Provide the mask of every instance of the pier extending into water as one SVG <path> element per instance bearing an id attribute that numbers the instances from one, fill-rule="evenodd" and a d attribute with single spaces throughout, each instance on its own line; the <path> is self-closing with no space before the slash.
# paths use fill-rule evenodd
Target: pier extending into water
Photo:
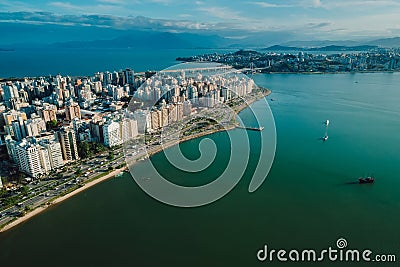
<path id="1" fill-rule="evenodd" d="M 249 130 L 257 131 L 261 131 L 265 128 L 263 127 L 251 127 L 241 126 L 237 126 L 237 128 Z"/>

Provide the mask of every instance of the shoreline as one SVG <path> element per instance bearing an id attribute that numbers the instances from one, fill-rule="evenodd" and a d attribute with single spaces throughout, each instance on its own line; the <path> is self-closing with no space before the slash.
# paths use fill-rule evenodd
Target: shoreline
<path id="1" fill-rule="evenodd" d="M 83 186 L 63 196 L 57 198 L 52 201 L 48 205 L 44 206 L 45 207 L 40 206 L 13 221 L 6 225 L 0 229 L 0 233 L 5 232 L 27 221 L 33 217 L 45 211 L 49 208 L 56 204 L 58 204 L 84 191 L 102 182 L 114 177 L 128 168 L 126 166 L 122 168 L 115 170 L 104 176 L 89 182 Z"/>
<path id="2" fill-rule="evenodd" d="M 181 143 L 188 141 L 205 136 L 224 131 L 227 131 L 232 130 L 236 128 L 236 126 L 230 126 L 225 128 L 219 129 L 215 129 L 198 133 L 191 136 L 188 136 L 181 139 L 177 141 L 171 141 L 168 143 L 164 144 L 164 145 L 153 149 L 148 151 L 147 156 L 149 156 L 149 157 L 158 153 L 175 145 L 179 145 Z M 138 160 L 134 161 L 137 162 L 137 161 Z"/>
<path id="3" fill-rule="evenodd" d="M 383 70 L 379 71 L 367 70 L 365 71 L 330 71 L 324 72 L 318 71 L 312 72 L 308 71 L 302 72 L 263 72 L 255 73 L 255 75 L 260 74 L 274 75 L 275 74 L 290 74 L 309 75 L 321 75 L 328 74 L 326 75 L 345 74 L 366 74 L 385 73 L 400 73 L 400 70 Z"/>
<path id="4" fill-rule="evenodd" d="M 56 204 L 58 204 L 86 190 L 102 182 L 112 178 L 124 171 L 129 170 L 129 166 L 126 164 L 123 168 L 117 169 L 107 174 L 102 177 L 95 179 L 87 183 L 83 186 L 63 196 L 57 197 L 53 200 L 46 206 L 39 206 L 31 211 L 27 212 L 25 215 L 14 220 L 0 228 L 0 233 L 5 232 L 27 221 L 37 215 L 45 211 L 50 207 Z M 198 133 L 190 136 L 185 137 L 177 141 L 172 141 L 147 152 L 147 156 L 151 156 L 160 152 L 168 148 L 190 140 L 209 135 L 219 132 L 223 131 L 227 131 L 237 128 L 233 125 L 229 125 L 228 127 L 220 129 L 215 129 Z M 272 91 L 263 87 L 264 93 L 263 91 L 261 96 L 257 95 L 253 98 L 245 102 L 245 104 L 239 105 L 235 111 L 237 114 L 246 108 L 253 103 L 257 101 L 270 95 Z M 134 164 L 139 161 L 137 159 L 130 164 Z"/>

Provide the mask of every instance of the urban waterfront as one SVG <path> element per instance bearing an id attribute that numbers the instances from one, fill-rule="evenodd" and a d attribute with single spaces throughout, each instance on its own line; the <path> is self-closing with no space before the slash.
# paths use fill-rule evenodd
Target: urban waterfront
<path id="1" fill-rule="evenodd" d="M 0 259 L 9 266 L 25 264 L 47 266 L 94 265 L 197 266 L 253 266 L 262 265 L 256 258 L 256 252 L 266 244 L 275 248 L 320 249 L 335 245 L 338 238 L 346 238 L 350 248 L 370 249 L 376 253 L 399 255 L 400 244 L 399 217 L 400 197 L 398 193 L 400 182 L 397 176 L 400 171 L 398 150 L 399 138 L 400 93 L 398 89 L 400 75 L 396 73 L 377 73 L 371 74 L 299 75 L 294 74 L 256 75 L 252 77 L 258 85 L 271 89 L 273 93 L 268 100 L 275 117 L 278 138 L 276 158 L 270 174 L 259 190 L 250 195 L 247 190 L 257 160 L 259 141 L 258 132 L 249 132 L 252 149 L 249 167 L 240 183 L 224 198 L 208 206 L 191 209 L 175 208 L 157 202 L 141 191 L 128 174 L 109 180 L 86 191 L 34 218 L 22 225 L 0 235 Z M 167 163 L 163 154 L 155 154 L 150 160 L 178 184 L 198 185 L 211 181 L 227 163 L 226 153 L 219 153 L 213 165 L 203 173 L 192 176 L 182 174 Z M 180 145 L 184 153 L 190 158 L 198 157 L 198 143 L 204 138 L 212 138 L 221 152 L 230 143 L 224 132 L 186 142 Z M 371 185 L 354 184 L 358 177 L 369 174 L 376 176 L 376 183 Z M 319 140 L 325 133 L 323 122 L 327 119 L 331 121 L 329 128 L 329 140 L 325 142 Z M 244 110 L 240 115 L 249 126 L 253 124 L 250 110 Z M 257 112 L 257 102 L 252 105 Z M 395 266 L 389 263 L 384 266 Z"/>

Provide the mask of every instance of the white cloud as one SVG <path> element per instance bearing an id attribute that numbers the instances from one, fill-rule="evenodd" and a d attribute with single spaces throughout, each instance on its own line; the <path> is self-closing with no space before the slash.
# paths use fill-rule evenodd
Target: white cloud
<path id="1" fill-rule="evenodd" d="M 280 8 L 295 7 L 295 5 L 281 4 L 276 4 L 267 2 L 263 2 L 259 1 L 260 2 L 247 2 L 250 4 L 265 8 Z"/>
<path id="2" fill-rule="evenodd" d="M 229 20 L 242 20 L 245 18 L 244 17 L 240 15 L 240 12 L 232 10 L 226 7 L 209 6 L 205 7 L 201 7 L 197 9 L 209 16 L 220 19 Z"/>
<path id="3" fill-rule="evenodd" d="M 321 0 L 313 0 L 312 2 L 312 6 L 315 7 L 321 7 L 322 5 Z"/>
<path id="4" fill-rule="evenodd" d="M 281 3 L 278 4 L 269 2 L 262 1 L 258 1 L 248 2 L 250 4 L 265 8 L 292 8 L 296 7 L 313 8 L 319 8 L 332 9 L 336 8 L 361 7 L 367 8 L 374 7 L 390 7 L 396 6 L 400 7 L 400 1 L 390 0 L 340 0 L 331 1 L 311 0 L 304 0 L 298 2 L 289 4 Z"/>
<path id="5" fill-rule="evenodd" d="M 77 5 L 74 5 L 69 2 L 50 2 L 49 5 L 59 8 L 70 10 L 82 10 L 82 7 Z"/>
<path id="6" fill-rule="evenodd" d="M 214 6 L 211 1 L 202 0 L 196 1 L 168 0 L 95 0 L 90 2 L 71 0 L 64 2 L 57 0 L 41 5 L 39 10 L 32 4 L 9 0 L 0 0 L 1 20 L 6 22 L 9 17 L 5 12 L 19 11 L 46 11 L 69 16 L 43 15 L 39 17 L 39 12 L 33 15 L 25 14 L 26 18 L 19 17 L 14 19 L 22 23 L 50 24 L 83 25 L 101 27 L 110 27 L 120 29 L 130 29 L 141 28 L 182 32 L 186 31 L 191 32 L 208 30 L 214 33 L 220 33 L 230 36 L 236 37 L 235 31 L 240 31 L 237 36 L 244 36 L 248 33 L 272 31 L 277 32 L 289 31 L 301 35 L 323 38 L 331 36 L 343 37 L 347 34 L 349 38 L 356 36 L 364 36 L 381 34 L 389 37 L 399 33 L 400 0 L 288 0 L 284 1 L 270 0 L 258 0 L 232 1 L 232 5 Z M 138 15 L 157 17 L 163 19 L 138 19 Z M 92 18 L 81 14 L 93 14 Z M 98 14 L 108 14 L 104 16 Z"/>
<path id="7" fill-rule="evenodd" d="M 111 4 L 124 4 L 127 3 L 123 0 L 97 0 L 97 2 Z"/>
<path id="8" fill-rule="evenodd" d="M 179 14 L 178 16 L 182 18 L 190 18 L 194 16 L 190 14 L 189 14 Z"/>
<path id="9" fill-rule="evenodd" d="M 400 3 L 399 1 L 391 0 L 339 0 L 331 1 L 323 0 L 325 1 L 317 0 L 305 0 L 302 2 L 302 6 L 305 7 L 324 8 L 328 9 L 356 7 L 364 8 L 383 7 L 388 8 L 386 7 L 391 7 L 395 6 L 400 7 Z"/>
<path id="10" fill-rule="evenodd" d="M 31 5 L 24 2 L 18 1 L 13 1 L 3 0 L 1 1 L 0 2 L 0 8 L 1 6 L 4 10 L 13 12 L 18 11 L 24 11 L 31 12 L 40 11 L 42 10 L 38 8 L 37 5 Z"/>
<path id="11" fill-rule="evenodd" d="M 91 14 L 95 15 L 102 14 L 111 15 L 115 14 L 126 15 L 130 15 L 131 9 L 127 8 L 123 3 L 119 4 L 108 2 L 111 1 L 116 1 L 114 0 L 104 0 L 108 3 L 104 2 L 103 4 L 83 5 L 73 4 L 69 2 L 62 2 L 58 1 L 50 2 L 47 4 L 50 8 L 51 11 L 60 14 L 76 14 L 74 13 L 83 14 Z"/>
<path id="12" fill-rule="evenodd" d="M 174 1 L 170 0 L 148 0 L 148 2 L 159 4 L 167 5 L 172 3 Z"/>

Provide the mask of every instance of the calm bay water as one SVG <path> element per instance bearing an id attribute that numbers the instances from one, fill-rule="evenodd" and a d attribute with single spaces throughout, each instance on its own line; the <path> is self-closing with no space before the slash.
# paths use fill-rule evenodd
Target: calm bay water
<path id="1" fill-rule="evenodd" d="M 175 58 L 208 53 L 225 53 L 233 50 L 223 49 L 219 50 L 199 49 L 166 49 L 164 50 L 144 49 L 55 49 L 51 48 L 47 49 L 40 48 L 24 49 L 22 48 L 15 51 L 5 52 L 0 52 L 0 78 L 15 77 L 25 77 L 62 74 L 74 76 L 85 75 L 92 75 L 96 72 L 107 71 L 117 71 L 121 69 L 130 68 L 137 72 L 141 72 L 151 70 L 161 70 L 176 64 Z"/>
<path id="2" fill-rule="evenodd" d="M 265 244 L 274 249 L 313 248 L 320 250 L 336 246 L 336 240 L 341 237 L 346 238 L 350 248 L 371 249 L 375 253 L 400 255 L 400 178 L 400 149 L 400 74 L 381 73 L 375 74 L 301 75 L 257 75 L 253 77 L 258 84 L 272 89 L 274 101 L 269 102 L 275 117 L 277 132 L 277 150 L 274 164 L 265 182 L 256 193 L 249 194 L 247 190 L 259 151 L 259 139 L 256 131 L 249 133 L 252 149 L 250 165 L 240 183 L 224 198 L 208 206 L 190 209 L 170 207 L 154 200 L 141 191 L 128 174 L 97 185 L 6 233 L 0 234 L 0 262 L 6 266 L 138 266 L 310 266 L 307 264 L 258 263 L 255 253 Z M 227 163 L 226 153 L 219 153 L 212 167 L 200 175 L 186 175 L 174 169 L 167 163 L 163 154 L 154 155 L 151 160 L 179 184 L 198 185 L 212 180 Z M 200 138 L 180 144 L 183 152 L 191 158 L 197 158 Z M 225 132 L 209 136 L 222 152 L 229 143 Z M 352 184 L 358 177 L 370 173 L 378 177 L 374 185 Z M 329 140 L 324 143 L 318 139 L 325 134 L 323 122 L 330 119 Z M 245 109 L 242 115 L 252 125 L 252 118 Z M 397 266 L 387 263 L 368 266 Z M 349 266 L 367 266 L 365 262 Z M 343 263 L 333 263 L 337 266 L 347 266 Z"/>

